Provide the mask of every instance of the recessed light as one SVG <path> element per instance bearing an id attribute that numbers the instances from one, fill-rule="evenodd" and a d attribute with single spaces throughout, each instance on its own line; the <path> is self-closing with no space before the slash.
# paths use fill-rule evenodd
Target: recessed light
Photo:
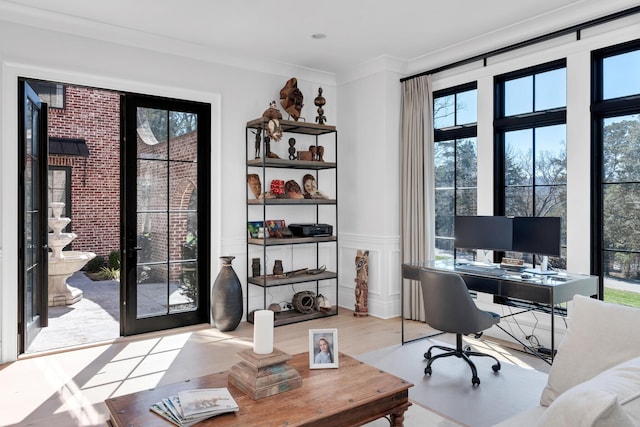
<path id="1" fill-rule="evenodd" d="M 322 33 L 316 33 L 311 35 L 311 37 L 314 39 L 323 39 L 327 37 L 326 34 Z"/>

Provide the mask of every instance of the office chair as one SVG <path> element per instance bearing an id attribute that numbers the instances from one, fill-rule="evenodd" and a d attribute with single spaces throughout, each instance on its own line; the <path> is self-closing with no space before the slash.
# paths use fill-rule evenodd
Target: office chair
<path id="1" fill-rule="evenodd" d="M 471 361 L 470 356 L 492 357 L 496 363 L 492 366 L 493 372 L 498 372 L 502 366 L 495 357 L 488 354 L 472 351 L 468 346 L 463 348 L 462 334 L 476 334 L 489 328 L 500 321 L 500 316 L 495 313 L 478 309 L 470 295 L 466 285 L 461 276 L 455 273 L 443 272 L 421 269 L 420 273 L 421 287 L 423 295 L 426 319 L 426 323 L 435 329 L 445 332 L 456 334 L 456 349 L 438 345 L 432 345 L 424 355 L 428 362 L 424 371 L 425 375 L 432 375 L 432 362 L 443 357 L 453 356 L 464 359 L 470 367 L 472 372 L 472 385 L 479 385 L 480 381 L 475 364 Z M 432 351 L 435 347 L 446 352 L 432 356 Z"/>

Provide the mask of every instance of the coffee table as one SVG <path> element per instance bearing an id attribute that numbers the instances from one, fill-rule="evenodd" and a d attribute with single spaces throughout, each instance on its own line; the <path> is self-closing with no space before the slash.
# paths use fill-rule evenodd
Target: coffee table
<path id="1" fill-rule="evenodd" d="M 252 399 L 227 382 L 227 372 L 216 373 L 127 395 L 111 398 L 105 401 L 110 416 L 109 425 L 116 427 L 136 427 L 171 426 L 172 424 L 149 410 L 151 404 L 186 389 L 227 387 L 240 407 L 238 412 L 219 415 L 197 425 L 216 427 L 227 426 L 267 426 L 286 427 L 301 426 L 336 427 L 359 426 L 385 416 L 394 427 L 403 426 L 405 412 L 411 404 L 408 399 L 408 390 L 413 384 L 340 353 L 338 369 L 309 369 L 309 353 L 302 353 L 293 356 L 288 364 L 300 373 L 302 380 L 302 387 L 258 400 Z"/>

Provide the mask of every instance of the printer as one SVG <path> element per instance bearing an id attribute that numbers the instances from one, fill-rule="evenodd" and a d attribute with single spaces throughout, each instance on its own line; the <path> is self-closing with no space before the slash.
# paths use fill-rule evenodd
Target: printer
<path id="1" fill-rule="evenodd" d="M 294 236 L 301 237 L 316 237 L 331 236 L 333 233 L 333 226 L 328 224 L 306 223 L 300 224 L 289 224 L 288 227 Z"/>

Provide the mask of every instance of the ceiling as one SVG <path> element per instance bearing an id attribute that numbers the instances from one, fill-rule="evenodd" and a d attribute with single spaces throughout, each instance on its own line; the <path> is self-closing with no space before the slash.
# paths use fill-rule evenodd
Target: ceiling
<path id="1" fill-rule="evenodd" d="M 547 0 L 525 1 L 503 0 L 450 0 L 438 2 L 423 0 L 368 1 L 346 0 L 299 1 L 289 0 L 125 0 L 94 1 L 80 0 L 0 0 L 5 5 L 65 23 L 59 28 L 70 28 L 69 22 L 81 23 L 85 28 L 110 29 L 113 34 L 124 31 L 142 37 L 186 43 L 226 57 L 233 56 L 293 65 L 328 73 L 339 74 L 374 59 L 388 57 L 408 64 L 406 70 L 427 65 L 433 67 L 458 60 L 637 5 L 637 0 Z M 314 39 L 312 34 L 325 34 L 326 38 Z"/>

